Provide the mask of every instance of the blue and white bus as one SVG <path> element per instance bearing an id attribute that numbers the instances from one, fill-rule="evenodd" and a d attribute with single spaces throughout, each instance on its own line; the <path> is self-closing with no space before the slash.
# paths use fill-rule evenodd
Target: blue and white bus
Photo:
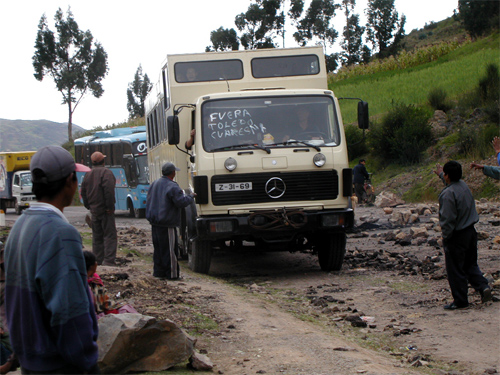
<path id="1" fill-rule="evenodd" d="M 75 161 L 91 168 L 91 156 L 95 151 L 99 151 L 106 155 L 105 166 L 113 172 L 116 178 L 115 192 L 116 198 L 115 210 L 128 210 L 131 217 L 145 217 L 146 199 L 149 186 L 149 174 L 147 157 L 146 126 L 138 126 L 137 127 L 119 128 L 97 132 L 90 136 L 79 138 L 74 141 L 75 151 Z M 79 185 L 83 179 L 84 173 L 78 173 Z"/>

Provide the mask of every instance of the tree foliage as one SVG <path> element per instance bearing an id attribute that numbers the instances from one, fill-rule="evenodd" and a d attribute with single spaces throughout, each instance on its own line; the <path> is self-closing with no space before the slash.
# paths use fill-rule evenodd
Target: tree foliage
<path id="1" fill-rule="evenodd" d="M 251 4 L 245 13 L 238 14 L 235 19 L 235 24 L 237 28 L 242 34 L 240 38 L 241 45 L 246 49 L 274 48 L 277 46 L 274 41 L 275 37 L 282 32 L 285 18 L 284 13 L 280 10 L 283 0 L 255 0 L 256 2 Z"/>
<path id="2" fill-rule="evenodd" d="M 335 3 L 334 0 L 312 0 L 306 12 L 306 14 L 298 23 L 297 30 L 294 34 L 294 38 L 301 46 L 305 46 L 308 41 L 312 41 L 314 37 L 318 39 L 326 51 L 327 46 L 333 45 L 339 33 L 332 27 L 331 22 L 335 15 L 335 11 L 341 6 Z"/>
<path id="3" fill-rule="evenodd" d="M 40 19 L 35 45 L 35 53 L 32 58 L 35 78 L 41 82 L 46 75 L 52 76 L 58 90 L 63 96 L 62 104 L 67 104 L 69 113 L 68 124 L 68 138 L 72 143 L 72 118 L 74 111 L 84 96 L 89 91 L 97 98 L 101 97 L 103 93 L 102 81 L 108 72 L 107 54 L 99 42 L 95 42 L 90 31 L 81 31 L 69 8 L 65 19 L 62 11 L 59 7 L 54 17 L 57 35 L 49 29 L 45 14 Z"/>
<path id="4" fill-rule="evenodd" d="M 238 37 L 236 31 L 233 29 L 224 29 L 221 25 L 217 30 L 213 30 L 210 35 L 210 39 L 213 45 L 206 47 L 206 52 L 215 51 L 223 51 L 238 50 L 240 45 Z"/>
<path id="5" fill-rule="evenodd" d="M 422 161 L 423 152 L 426 150 L 433 139 L 432 135 L 431 128 L 428 122 L 430 115 L 424 108 L 419 108 L 413 105 L 407 105 L 400 103 L 393 103 L 393 108 L 385 115 L 380 124 L 375 124 L 370 132 L 370 144 L 373 150 L 373 154 L 376 154 L 383 162 L 388 163 L 396 162 L 403 165 L 407 165 L 416 164 Z"/>
<path id="6" fill-rule="evenodd" d="M 343 36 L 343 40 L 341 44 L 343 51 L 341 55 L 342 59 L 344 65 L 351 65 L 359 63 L 363 61 L 364 46 L 362 41 L 362 37 L 365 31 L 365 27 L 359 25 L 359 17 L 356 13 L 348 17 L 346 26 L 344 27 Z"/>
<path id="7" fill-rule="evenodd" d="M 152 85 L 147 74 L 143 74 L 142 66 L 140 64 L 135 74 L 133 82 L 129 83 L 127 91 L 127 109 L 129 113 L 129 118 L 144 117 L 145 115 L 145 109 L 144 102 L 146 97 L 152 86 Z"/>
<path id="8" fill-rule="evenodd" d="M 366 28 L 368 36 L 367 38 L 371 43 L 374 49 L 378 48 L 380 55 L 384 55 L 397 35 L 404 35 L 404 26 L 406 19 L 404 15 L 398 20 L 399 16 L 397 11 L 394 6 L 395 0 L 368 0 L 368 8 L 366 9 L 367 21 Z"/>
<path id="9" fill-rule="evenodd" d="M 498 0 L 459 0 L 458 5 L 460 19 L 470 36 L 474 38 L 484 35 L 492 28 L 498 28 L 499 23 L 500 3 Z"/>

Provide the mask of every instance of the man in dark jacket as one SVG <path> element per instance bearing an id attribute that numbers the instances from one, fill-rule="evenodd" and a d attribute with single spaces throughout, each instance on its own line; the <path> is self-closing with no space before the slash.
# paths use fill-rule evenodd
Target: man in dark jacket
<path id="1" fill-rule="evenodd" d="M 154 248 L 153 259 L 154 263 L 153 276 L 162 279 L 167 279 L 174 280 L 179 278 L 178 250 L 176 229 L 180 224 L 181 212 L 181 208 L 186 207 L 194 201 L 195 194 L 185 195 L 183 191 L 174 180 L 176 173 L 179 169 L 173 163 L 167 162 L 162 167 L 162 177 L 152 183 L 148 191 L 146 206 L 146 217 L 152 226 L 152 236 Z"/>
<path id="2" fill-rule="evenodd" d="M 90 210 L 92 217 L 92 234 L 93 232 L 92 244 L 93 252 L 96 256 L 99 265 L 110 266 L 115 266 L 115 262 L 117 247 L 117 235 L 114 212 L 115 208 L 115 188 L 116 180 L 112 171 L 104 167 L 104 160 L 106 156 L 97 151 L 91 155 L 91 159 L 93 166 L 92 170 L 86 173 L 82 182 L 81 191 L 82 199 L 85 207 Z"/>
<path id="3" fill-rule="evenodd" d="M 353 170 L 353 181 L 354 185 L 355 193 L 358 199 L 358 203 L 362 203 L 366 201 L 367 195 L 364 185 L 365 179 L 369 179 L 369 175 L 366 169 L 365 164 L 366 164 L 365 159 L 360 159 L 358 165 L 355 166 Z"/>

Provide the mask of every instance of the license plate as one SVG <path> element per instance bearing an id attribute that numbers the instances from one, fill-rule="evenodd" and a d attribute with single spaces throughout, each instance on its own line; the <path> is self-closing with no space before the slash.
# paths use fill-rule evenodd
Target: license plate
<path id="1" fill-rule="evenodd" d="M 238 191 L 245 191 L 252 190 L 252 182 L 243 182 L 239 183 L 230 183 L 216 184 L 216 192 Z"/>

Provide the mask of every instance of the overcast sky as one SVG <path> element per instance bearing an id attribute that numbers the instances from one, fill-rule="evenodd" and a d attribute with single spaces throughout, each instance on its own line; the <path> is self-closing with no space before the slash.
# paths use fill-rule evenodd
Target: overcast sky
<path id="1" fill-rule="evenodd" d="M 68 122 L 67 105 L 61 105 L 62 95 L 56 89 L 52 78 L 48 75 L 41 83 L 33 77 L 32 55 L 40 18 L 45 12 L 50 30 L 55 31 L 54 16 L 59 7 L 66 13 L 69 5 L 80 30 L 90 30 L 95 40 L 99 41 L 108 54 L 109 72 L 103 83 L 105 92 L 99 100 L 90 95 L 84 98 L 73 114 L 73 123 L 88 129 L 98 126 L 104 126 L 125 121 L 128 117 L 126 91 L 139 65 L 154 83 L 158 80 L 161 65 L 167 54 L 204 52 L 206 46 L 210 44 L 210 32 L 220 27 L 235 28 L 234 19 L 236 15 L 247 10 L 251 0 L 165 0 L 161 1 L 93 0 L 80 1 L 30 0 L 13 1 L 1 0 L 0 5 L 0 118 L 9 119 L 37 120 L 42 119 L 58 122 Z M 405 29 L 407 33 L 432 21 L 438 22 L 452 15 L 458 4 L 458 0 L 395 0 L 396 8 L 400 15 L 405 14 L 407 18 Z M 356 12 L 363 16 L 367 0 L 357 0 Z M 295 47 L 293 40 L 286 40 L 286 47 Z M 339 12 L 337 16 L 340 21 L 344 16 Z M 343 23 L 337 28 L 340 35 Z"/>

